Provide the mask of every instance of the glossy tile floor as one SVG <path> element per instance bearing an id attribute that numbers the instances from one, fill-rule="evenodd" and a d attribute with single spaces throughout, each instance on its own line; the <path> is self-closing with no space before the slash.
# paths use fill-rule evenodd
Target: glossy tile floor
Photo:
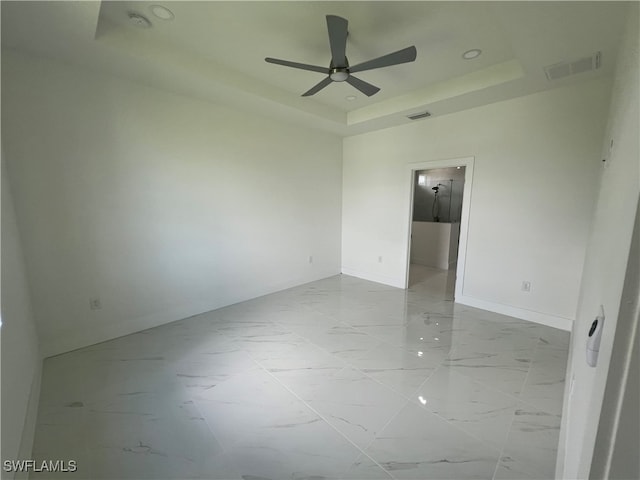
<path id="1" fill-rule="evenodd" d="M 450 272 L 412 266 L 412 287 L 405 291 L 346 276 L 333 277 L 45 360 L 34 458 L 76 460 L 79 472 L 57 476 L 37 474 L 31 478 L 89 478 L 93 479 L 180 478 L 265 480 L 296 479 L 552 479 L 559 429 L 569 333 L 452 303 L 453 279 Z"/>

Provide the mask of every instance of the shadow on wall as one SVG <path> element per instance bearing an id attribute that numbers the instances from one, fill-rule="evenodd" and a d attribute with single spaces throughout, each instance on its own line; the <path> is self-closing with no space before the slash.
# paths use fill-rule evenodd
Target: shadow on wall
<path id="1" fill-rule="evenodd" d="M 462 210 L 462 198 L 464 185 L 465 167 L 454 167 L 417 171 L 415 175 L 413 221 L 424 222 L 440 222 L 451 223 L 460 222 Z"/>

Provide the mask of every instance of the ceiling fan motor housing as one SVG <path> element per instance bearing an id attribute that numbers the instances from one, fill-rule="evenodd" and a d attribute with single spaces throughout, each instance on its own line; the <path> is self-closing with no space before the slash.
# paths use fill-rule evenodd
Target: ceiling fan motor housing
<path id="1" fill-rule="evenodd" d="M 346 80 L 349 76 L 349 72 L 348 68 L 335 68 L 335 67 L 330 70 L 330 75 L 329 75 L 332 80 L 336 82 L 341 82 Z"/>

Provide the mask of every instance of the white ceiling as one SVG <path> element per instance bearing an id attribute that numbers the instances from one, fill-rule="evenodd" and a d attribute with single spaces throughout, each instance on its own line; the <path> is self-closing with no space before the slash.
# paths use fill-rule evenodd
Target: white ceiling
<path id="1" fill-rule="evenodd" d="M 428 110 L 436 116 L 600 76 L 611 74 L 627 7 L 626 2 L 399 2 L 359 1 L 353 2 L 261 1 L 201 2 L 159 0 L 150 2 L 20 2 L 2 1 L 2 47 L 52 57 L 173 91 L 309 125 L 346 135 L 409 122 L 405 114 Z M 346 83 L 333 83 L 311 98 L 299 96 L 322 79 L 322 74 L 268 64 L 263 60 L 267 56 L 328 67 L 330 56 L 325 17 L 329 13 L 349 19 L 347 55 L 352 65 L 415 44 L 418 53 L 416 62 L 360 73 L 356 76 L 381 88 L 380 93 L 368 98 Z M 542 67 L 587 56 L 602 51 L 601 69 L 548 82 Z M 128 12 L 139 12 L 154 24 L 148 30 L 135 27 L 128 20 Z M 149 7 L 157 3 L 170 9 L 176 17 L 169 22 L 153 16 Z M 474 48 L 483 49 L 480 58 L 463 61 L 462 52 Z M 356 95 L 356 101 L 346 101 L 347 95 Z"/>

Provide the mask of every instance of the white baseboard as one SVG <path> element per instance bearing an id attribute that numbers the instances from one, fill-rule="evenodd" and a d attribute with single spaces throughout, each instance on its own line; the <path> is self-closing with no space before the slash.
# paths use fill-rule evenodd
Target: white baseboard
<path id="1" fill-rule="evenodd" d="M 455 298 L 455 302 L 465 305 L 525 320 L 567 331 L 571 331 L 573 324 L 573 320 L 568 318 L 552 315 L 515 307 L 487 301 L 463 295 Z"/>
<path id="2" fill-rule="evenodd" d="M 341 270 L 343 274 L 366 280 L 403 289 L 405 288 L 404 279 L 400 280 L 396 278 L 380 274 L 369 272 L 364 271 L 343 266 Z"/>

